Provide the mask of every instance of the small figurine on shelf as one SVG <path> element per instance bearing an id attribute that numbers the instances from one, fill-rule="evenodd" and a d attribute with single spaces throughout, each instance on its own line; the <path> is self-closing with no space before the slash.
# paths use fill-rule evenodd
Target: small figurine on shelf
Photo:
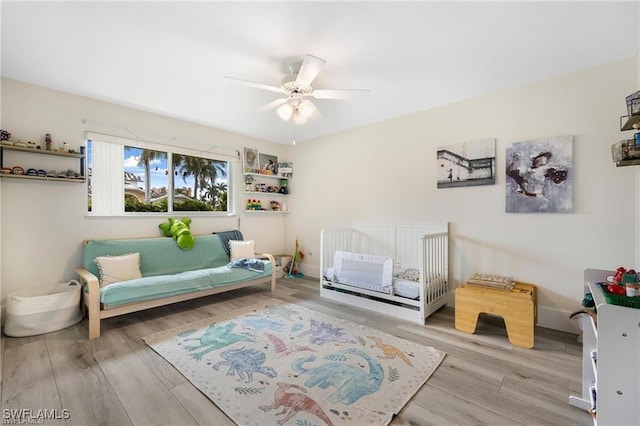
<path id="1" fill-rule="evenodd" d="M 0 129 L 0 141 L 8 141 L 11 137 L 11 133 L 8 132 L 8 131 Z"/>
<path id="2" fill-rule="evenodd" d="M 257 210 L 263 210 L 261 203 L 261 201 L 257 199 L 248 199 L 247 201 L 246 210 L 254 211 Z"/>
<path id="3" fill-rule="evenodd" d="M 254 176 L 246 175 L 244 176 L 245 186 L 245 190 L 248 191 L 253 191 L 253 184 L 255 180 Z"/>
<path id="4" fill-rule="evenodd" d="M 59 152 L 67 152 L 69 144 L 68 142 L 64 141 L 61 147 L 59 148 Z"/>
<path id="5" fill-rule="evenodd" d="M 279 202 L 275 201 L 271 201 L 270 204 L 271 210 L 274 211 L 280 211 L 280 209 L 281 207 Z"/>
<path id="6" fill-rule="evenodd" d="M 288 162 L 279 162 L 278 165 L 278 176 L 284 177 L 287 178 L 291 178 L 292 176 L 292 163 Z"/>
<path id="7" fill-rule="evenodd" d="M 45 136 L 45 148 L 47 151 L 51 151 L 52 149 L 52 139 L 50 134 L 48 132 Z"/>
<path id="8" fill-rule="evenodd" d="M 288 186 L 288 180 L 286 179 L 281 179 L 280 182 L 280 186 L 279 193 L 284 194 L 288 194 L 288 189 L 287 184 Z"/>

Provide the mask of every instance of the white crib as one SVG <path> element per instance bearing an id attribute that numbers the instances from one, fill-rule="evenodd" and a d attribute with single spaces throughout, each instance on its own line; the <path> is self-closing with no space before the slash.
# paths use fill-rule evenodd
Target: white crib
<path id="1" fill-rule="evenodd" d="M 448 272 L 448 222 L 430 222 L 418 224 L 392 225 L 369 223 L 356 223 L 350 229 L 333 229 L 321 231 L 320 280 L 320 295 L 329 299 L 383 313 L 418 323 L 424 324 L 426 318 L 448 302 L 449 281 Z M 388 294 L 337 282 L 327 273 L 331 268 L 336 251 L 391 257 L 396 268 L 414 268 L 419 270 L 419 279 L 417 285 L 419 289 L 419 299 L 411 299 L 393 294 Z"/>

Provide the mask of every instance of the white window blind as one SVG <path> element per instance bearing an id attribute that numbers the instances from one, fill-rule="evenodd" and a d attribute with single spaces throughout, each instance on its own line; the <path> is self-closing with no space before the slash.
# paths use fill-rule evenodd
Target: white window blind
<path id="1" fill-rule="evenodd" d="M 123 195 L 124 179 L 124 165 L 123 161 L 124 145 L 105 142 L 96 139 L 92 139 L 92 155 L 94 159 L 99 157 L 100 161 L 93 161 L 91 173 L 92 207 L 91 213 L 95 215 L 121 215 L 124 210 L 124 199 Z"/>

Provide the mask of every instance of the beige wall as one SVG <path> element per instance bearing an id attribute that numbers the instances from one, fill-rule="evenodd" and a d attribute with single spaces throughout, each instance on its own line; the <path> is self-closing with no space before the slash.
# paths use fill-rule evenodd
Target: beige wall
<path id="1" fill-rule="evenodd" d="M 160 236 L 158 224 L 166 221 L 167 215 L 149 218 L 90 218 L 85 216 L 87 200 L 85 184 L 8 179 L 0 179 L 1 205 L 2 299 L 4 304 L 6 293 L 17 288 L 64 282 L 74 277 L 74 268 L 81 265 L 81 243 L 82 239 L 136 236 Z M 45 133 L 52 133 L 54 144 L 66 141 L 75 149 L 85 143 L 85 130 L 132 138 L 123 128 L 134 129 L 141 138 L 157 143 L 184 146 L 203 151 L 211 150 L 231 154 L 245 146 L 255 147 L 286 161 L 288 147 L 112 104 L 68 94 L 7 79 L 2 79 L 2 128 L 11 131 L 13 140 L 42 142 Z M 240 218 L 240 227 L 246 238 L 257 240 L 257 250 L 279 253 L 284 249 L 284 215 L 251 216 L 240 213 L 236 216 L 220 218 L 193 215 L 192 229 L 193 233 L 207 233 L 237 228 Z M 240 186 L 242 181 L 239 161 L 232 179 Z M 246 198 L 237 193 L 237 208 L 241 210 Z M 182 217 L 182 213 L 176 213 L 174 217 Z"/>
<path id="2" fill-rule="evenodd" d="M 548 327 L 576 331 L 576 324 L 568 319 L 569 313 L 579 308 L 583 293 L 582 271 L 588 267 L 612 269 L 620 265 L 637 267 L 635 251 L 635 167 L 616 168 L 611 159 L 610 144 L 630 135 L 619 131 L 619 117 L 625 114 L 625 96 L 637 89 L 636 63 L 634 59 L 627 61 L 406 116 L 316 140 L 298 143 L 291 156 L 296 167 L 296 185 L 304 189 L 293 194 L 287 234 L 289 240 L 299 236 L 303 249 L 312 253 L 302 270 L 309 275 L 318 276 L 320 229 L 348 225 L 355 219 L 375 219 L 408 222 L 435 220 L 450 220 L 452 230 L 450 268 L 454 286 L 460 285 L 475 272 L 512 274 L 516 279 L 539 285 L 539 324 Z M 505 214 L 505 150 L 510 143 L 563 135 L 573 135 L 574 212 L 570 214 Z M 437 146 L 496 138 L 497 166 L 497 184 L 489 186 L 437 189 L 435 178 Z M 397 96 L 429 96 L 418 93 Z"/>
<path id="3" fill-rule="evenodd" d="M 262 217 L 240 214 L 241 229 L 248 238 L 256 238 L 260 251 L 291 252 L 297 236 L 307 256 L 302 269 L 307 276 L 318 276 L 320 229 L 347 225 L 358 219 L 405 222 L 444 220 L 451 221 L 451 270 L 454 287 L 476 272 L 512 273 L 516 279 L 536 283 L 540 288 L 539 325 L 577 332 L 568 314 L 579 307 L 583 292 L 582 271 L 586 267 L 607 268 L 635 265 L 636 167 L 616 168 L 611 161 L 610 144 L 627 136 L 619 131 L 619 117 L 625 113 L 625 96 L 637 89 L 637 63 L 635 59 L 426 111 L 290 146 L 277 145 L 120 106 L 2 79 L 2 128 L 10 130 L 16 138 L 38 140 L 49 131 L 57 141 L 68 140 L 73 148 L 83 143 L 85 130 L 128 136 L 121 127 L 147 130 L 158 135 L 177 136 L 175 143 L 205 150 L 216 144 L 219 151 L 233 151 L 251 145 L 295 163 L 288 215 Z M 15 288 L 60 282 L 73 278 L 73 269 L 80 264 L 80 241 L 85 238 L 158 235 L 157 225 L 163 218 L 85 218 L 86 189 L 84 185 L 11 180 L 0 180 L 2 232 L 2 297 Z M 512 142 L 572 134 L 574 142 L 574 214 L 505 214 L 505 150 Z M 438 146 L 485 139 L 496 138 L 498 179 L 495 186 L 435 189 L 435 153 Z M 212 219 L 197 217 L 192 227 L 198 233 L 237 228 L 238 217 Z M 150 135 L 146 138 L 159 143 L 167 142 L 162 137 Z M 238 210 L 247 198 L 237 193 Z M 239 166 L 233 179 L 241 184 Z M 82 118 L 102 125 L 83 124 Z M 398 95 L 429 96 L 419 93 Z"/>

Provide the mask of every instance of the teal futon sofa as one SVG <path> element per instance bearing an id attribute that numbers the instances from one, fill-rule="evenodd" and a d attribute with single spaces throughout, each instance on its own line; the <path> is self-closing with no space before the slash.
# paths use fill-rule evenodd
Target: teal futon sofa
<path id="1" fill-rule="evenodd" d="M 218 235 L 197 235 L 195 247 L 190 250 L 181 250 L 172 238 L 158 237 L 131 239 L 90 240 L 83 242 L 83 267 L 76 269 L 83 285 L 83 300 L 89 317 L 89 339 L 100 337 L 100 320 L 120 315 L 258 284 L 270 283 L 270 290 L 275 291 L 276 275 L 273 255 L 256 253 L 249 259 L 235 259 L 231 262 L 226 240 Z"/>

